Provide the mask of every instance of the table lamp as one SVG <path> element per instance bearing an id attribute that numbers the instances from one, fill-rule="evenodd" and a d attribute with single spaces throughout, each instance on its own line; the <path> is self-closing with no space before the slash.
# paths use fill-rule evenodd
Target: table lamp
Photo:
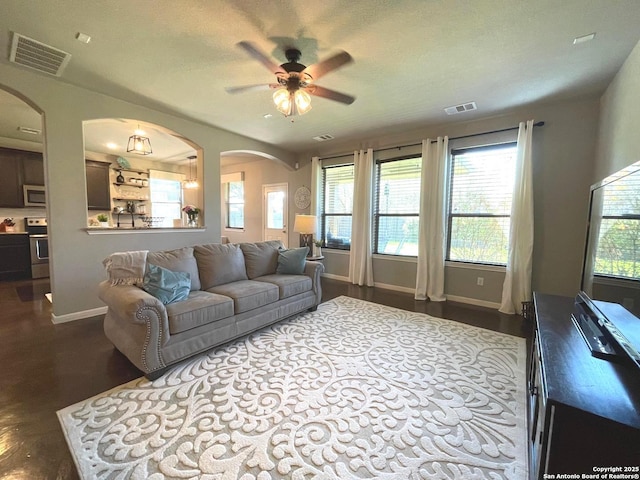
<path id="1" fill-rule="evenodd" d="M 300 233 L 300 247 L 309 246 L 309 255 L 312 250 L 313 242 L 313 235 L 316 231 L 317 227 L 317 219 L 315 215 L 307 215 L 297 214 L 295 218 L 294 227 L 294 231 Z"/>

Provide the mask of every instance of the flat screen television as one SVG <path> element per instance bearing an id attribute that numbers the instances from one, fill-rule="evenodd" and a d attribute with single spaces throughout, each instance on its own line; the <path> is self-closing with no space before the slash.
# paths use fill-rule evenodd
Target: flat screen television
<path id="1" fill-rule="evenodd" d="M 616 323 L 616 318 L 609 319 L 584 291 L 576 295 L 574 311 L 572 315 L 572 321 L 585 341 L 593 356 L 604 359 L 634 366 L 640 368 L 640 357 L 639 346 L 634 345 L 633 341 L 628 339 Z M 627 331 L 631 331 L 635 337 L 640 327 L 640 320 L 636 328 L 620 324 Z"/>

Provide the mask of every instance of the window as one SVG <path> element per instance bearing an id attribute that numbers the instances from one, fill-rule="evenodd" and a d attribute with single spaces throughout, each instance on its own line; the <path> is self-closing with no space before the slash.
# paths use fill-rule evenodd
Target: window
<path id="1" fill-rule="evenodd" d="M 418 246 L 419 208 L 420 198 L 422 157 L 417 157 L 380 161 L 376 162 L 376 176 L 374 210 L 374 253 L 409 256 L 418 256 Z"/>
<path id="2" fill-rule="evenodd" d="M 601 188 L 602 216 L 600 220 L 594 272 L 597 275 L 639 280 L 640 276 L 640 199 L 638 192 L 640 185 L 640 173 L 636 172 L 620 178 L 613 182 Z"/>
<path id="3" fill-rule="evenodd" d="M 353 198 L 354 188 L 354 164 L 327 166 L 322 168 L 323 188 L 321 222 L 323 246 L 330 248 L 349 249 L 351 243 Z"/>
<path id="4" fill-rule="evenodd" d="M 183 174 L 154 170 L 150 170 L 150 188 L 151 210 L 151 216 L 160 220 L 153 222 L 153 226 L 173 227 L 174 219 L 181 219 L 182 215 L 182 183 L 185 177 Z"/>
<path id="5" fill-rule="evenodd" d="M 511 207 L 515 173 L 516 143 L 453 150 L 450 169 L 447 260 L 475 263 L 506 265 L 508 252 Z"/>
<path id="6" fill-rule="evenodd" d="M 226 228 L 235 229 L 244 229 L 244 182 L 240 180 L 241 181 L 231 181 L 225 184 L 226 186 Z"/>

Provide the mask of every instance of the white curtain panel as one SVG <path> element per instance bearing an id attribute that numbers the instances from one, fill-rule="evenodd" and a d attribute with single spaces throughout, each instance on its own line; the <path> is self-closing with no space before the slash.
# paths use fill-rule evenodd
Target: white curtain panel
<path id="1" fill-rule="evenodd" d="M 322 180 L 321 165 L 319 157 L 315 156 L 311 158 L 311 195 L 310 214 L 315 215 L 319 220 L 321 214 L 319 202 L 320 198 L 318 196 L 321 189 L 320 183 Z M 316 233 L 315 231 L 313 239 L 322 239 L 321 222 L 317 221 Z"/>
<path id="2" fill-rule="evenodd" d="M 516 170 L 512 202 L 508 257 L 501 304 L 499 311 L 508 314 L 522 313 L 522 302 L 531 301 L 531 284 L 533 241 L 534 228 L 533 221 L 533 189 L 532 166 L 532 137 L 534 120 L 530 120 L 525 123 L 520 122 L 517 143 Z"/>
<path id="3" fill-rule="evenodd" d="M 371 218 L 372 207 L 373 161 L 373 150 L 369 148 L 366 152 L 362 150 L 354 152 L 354 191 L 352 221 L 352 228 L 349 269 L 349 280 L 352 284 L 374 286 L 372 261 Z"/>
<path id="4" fill-rule="evenodd" d="M 421 300 L 442 301 L 446 300 L 444 293 L 444 264 L 445 204 L 446 166 L 448 151 L 448 137 L 438 137 L 436 141 L 429 139 L 422 141 L 422 157 L 420 211 L 418 245 L 417 274 L 416 281 L 415 300 Z"/>

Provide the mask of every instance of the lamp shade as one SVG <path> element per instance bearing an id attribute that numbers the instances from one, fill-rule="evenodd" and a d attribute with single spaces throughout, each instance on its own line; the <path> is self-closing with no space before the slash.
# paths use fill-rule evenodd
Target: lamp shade
<path id="1" fill-rule="evenodd" d="M 297 214 L 295 218 L 294 227 L 294 231 L 303 234 L 312 234 L 316 232 L 317 226 L 317 219 L 315 215 L 307 215 Z"/>

